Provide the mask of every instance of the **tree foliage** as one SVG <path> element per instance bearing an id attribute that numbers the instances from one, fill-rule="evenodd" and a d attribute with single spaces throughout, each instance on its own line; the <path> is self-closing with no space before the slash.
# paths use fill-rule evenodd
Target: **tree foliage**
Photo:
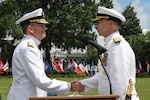
<path id="1" fill-rule="evenodd" d="M 106 7 L 107 8 L 113 8 L 113 5 L 112 0 L 100 0 L 100 1 L 99 5 L 102 6 Z"/>
<path id="2" fill-rule="evenodd" d="M 19 33 L 20 35 L 19 31 L 21 30 L 16 26 L 18 25 L 15 25 L 16 17 L 17 17 L 16 12 L 14 9 L 17 9 L 17 5 L 15 5 L 13 0 L 7 0 L 9 1 L 5 1 L 0 4 L 0 8 L 3 10 L 0 10 L 0 33 L 1 31 L 0 37 L 1 39 L 0 44 L 1 52 L 0 59 L 5 61 L 9 59 L 11 60 L 11 55 L 13 51 L 14 47 L 13 45 L 15 41 L 18 41 L 16 40 L 20 37 Z M 5 37 L 10 35 L 14 37 L 14 40 L 5 40 Z"/>
<path id="3" fill-rule="evenodd" d="M 128 7 L 127 5 L 126 8 L 123 13 L 124 17 L 125 15 L 126 21 L 127 22 L 123 22 L 120 28 L 120 33 L 125 37 L 129 35 L 136 35 L 143 32 L 142 31 L 140 24 L 139 26 L 140 21 L 137 17 L 137 13 L 135 12 L 134 11 L 134 7 L 131 7 L 131 3 Z"/>
<path id="4" fill-rule="evenodd" d="M 75 39 L 76 36 L 81 37 L 85 35 L 87 35 L 93 37 L 94 35 L 95 34 L 91 32 L 92 21 L 91 21 L 95 14 L 97 8 L 94 0 L 67 0 L 18 0 L 4 0 L 4 1 L 0 3 L 0 8 L 4 10 L 0 11 L 1 16 L 0 23 L 0 32 L 1 30 L 0 38 L 5 38 L 7 34 L 12 36 L 14 39 L 10 44 L 12 45 L 23 36 L 22 32 L 19 27 L 15 24 L 16 20 L 22 16 L 26 13 L 34 10 L 38 8 L 43 8 L 46 18 L 49 22 L 47 33 L 47 38 L 42 41 L 41 47 L 46 48 L 47 53 L 49 52 L 50 48 L 54 45 L 61 48 L 65 50 L 68 50 L 73 47 L 73 48 L 77 47 L 78 48 L 83 48 L 84 46 L 81 42 Z M 0 44 L 1 44 L 2 52 L 4 51 L 4 46 L 2 46 L 2 41 Z M 1 59 L 3 58 L 2 56 Z"/>
<path id="5" fill-rule="evenodd" d="M 60 1 L 55 0 L 47 3 L 49 6 L 50 7 L 48 12 L 47 14 L 50 24 L 48 25 L 49 29 L 47 32 L 47 37 L 44 43 L 44 44 L 50 41 L 52 41 L 49 43 L 52 43 L 56 46 L 63 49 L 68 50 L 73 47 L 82 48 L 82 44 L 77 39 L 76 41 L 75 36 L 81 37 L 84 35 L 88 35 L 92 34 L 89 32 L 92 30 L 91 25 L 92 27 L 92 22 L 91 20 L 95 13 L 96 7 L 94 2 L 90 0 L 80 0 L 76 1 L 68 0 L 64 0 L 60 2 Z M 52 44 L 48 44 L 50 45 Z"/>
<path id="6" fill-rule="evenodd" d="M 129 41 L 128 39 L 128 41 L 133 49 L 135 53 L 136 57 L 136 59 L 141 61 L 144 62 L 145 62 L 146 59 L 150 59 L 150 47 L 149 49 L 150 45 L 150 39 L 149 41 L 150 36 L 150 32 L 148 32 L 145 36 L 144 34 L 132 35 L 128 36 Z"/>
<path id="7" fill-rule="evenodd" d="M 91 63 L 92 60 L 96 66 L 98 62 L 98 53 L 97 49 L 91 46 L 89 46 L 87 50 L 87 53 L 85 55 L 85 59 L 84 59 L 88 64 L 92 64 Z"/>

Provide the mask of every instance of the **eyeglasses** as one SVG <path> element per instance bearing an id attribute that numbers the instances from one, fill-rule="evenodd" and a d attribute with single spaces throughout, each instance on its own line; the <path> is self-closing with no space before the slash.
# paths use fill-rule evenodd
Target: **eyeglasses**
<path id="1" fill-rule="evenodd" d="M 36 25 L 37 25 L 41 27 L 46 27 L 46 24 L 40 23 L 33 23 L 29 24 L 33 26 Z"/>
<path id="2" fill-rule="evenodd" d="M 42 27 L 46 27 L 46 24 L 41 23 L 37 23 L 38 25 Z"/>

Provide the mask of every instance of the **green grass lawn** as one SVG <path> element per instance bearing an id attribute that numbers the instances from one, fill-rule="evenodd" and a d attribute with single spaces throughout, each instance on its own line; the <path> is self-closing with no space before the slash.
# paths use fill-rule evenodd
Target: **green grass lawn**
<path id="1" fill-rule="evenodd" d="M 146 77 L 148 78 L 145 78 L 141 77 L 137 78 L 136 88 L 141 100 L 150 100 L 150 78 Z M 6 100 L 8 92 L 8 87 L 11 82 L 12 82 L 12 77 L 8 76 L 0 76 L 0 93 L 2 100 Z M 70 78 L 62 77 L 60 78 L 55 78 L 58 79 L 67 81 L 71 81 L 75 79 L 81 80 L 80 79 L 86 78 L 87 77 L 74 78 Z M 88 93 L 83 95 L 97 95 L 97 90 L 93 90 Z"/>

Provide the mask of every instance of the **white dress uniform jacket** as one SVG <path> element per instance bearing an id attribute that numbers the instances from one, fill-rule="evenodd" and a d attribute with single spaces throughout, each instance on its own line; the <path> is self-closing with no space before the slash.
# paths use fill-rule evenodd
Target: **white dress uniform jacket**
<path id="1" fill-rule="evenodd" d="M 67 95 L 70 89 L 70 83 L 64 81 L 54 80 L 49 79 L 46 75 L 44 69 L 44 65 L 42 56 L 38 46 L 41 43 L 37 39 L 29 35 L 25 35 L 25 36 L 16 48 L 13 55 L 12 65 L 13 81 L 12 86 L 10 89 L 7 100 L 29 100 L 29 97 L 34 96 L 47 96 L 47 91 L 54 93 L 61 93 L 59 94 Z"/>
<path id="2" fill-rule="evenodd" d="M 110 80 L 112 87 L 112 92 L 113 94 L 117 94 L 121 97 L 117 100 L 125 100 L 126 95 L 129 84 L 129 79 L 132 79 L 133 84 L 135 85 L 135 71 L 136 73 L 135 64 L 135 55 L 133 51 L 127 41 L 120 35 L 118 31 L 113 33 L 106 38 L 105 39 L 106 44 L 105 48 L 108 50 L 107 53 L 106 61 L 106 65 L 104 66 L 110 78 Z M 81 80 L 81 82 L 84 86 L 85 84 L 85 93 L 93 89 L 97 89 L 98 87 L 98 94 L 102 95 L 103 94 L 110 94 L 110 89 L 108 79 L 101 65 L 100 70 L 100 71 L 92 77 L 87 79 Z M 120 40 L 118 41 L 113 40 L 116 38 Z M 136 94 L 135 87 L 133 92 Z"/>

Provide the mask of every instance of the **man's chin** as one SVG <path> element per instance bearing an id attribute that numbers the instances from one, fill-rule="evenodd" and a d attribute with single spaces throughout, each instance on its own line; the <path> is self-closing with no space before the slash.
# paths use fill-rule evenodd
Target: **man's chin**
<path id="1" fill-rule="evenodd" d="M 44 36 L 41 36 L 41 40 L 42 40 L 47 37 L 45 36 L 47 35 L 42 35 Z"/>

